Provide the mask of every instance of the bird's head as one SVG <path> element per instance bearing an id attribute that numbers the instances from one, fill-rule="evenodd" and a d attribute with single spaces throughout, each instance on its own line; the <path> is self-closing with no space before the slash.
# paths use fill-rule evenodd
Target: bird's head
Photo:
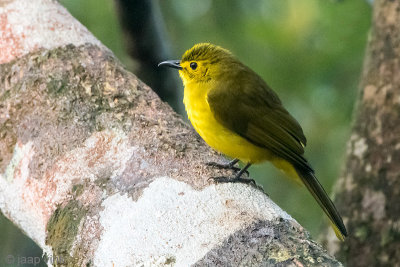
<path id="1" fill-rule="evenodd" d="M 181 60 L 171 60 L 162 62 L 157 66 L 166 66 L 179 69 L 179 73 L 184 85 L 191 83 L 206 83 L 211 81 L 223 73 L 229 70 L 231 62 L 232 63 L 236 61 L 230 51 L 215 45 L 208 43 L 201 43 L 195 45 L 184 53 Z"/>

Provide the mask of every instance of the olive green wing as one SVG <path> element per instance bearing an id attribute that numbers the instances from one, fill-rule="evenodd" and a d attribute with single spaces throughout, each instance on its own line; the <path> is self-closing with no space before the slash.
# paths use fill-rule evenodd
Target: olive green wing
<path id="1" fill-rule="evenodd" d="M 210 90 L 207 96 L 207 101 L 216 120 L 227 128 L 254 144 L 267 149 L 272 152 L 278 157 L 286 160 L 292 164 L 301 179 L 332 222 L 336 235 L 342 240 L 348 235 L 340 215 L 332 202 L 315 176 L 314 171 L 307 161 L 303 156 L 306 143 L 306 139 L 300 126 L 296 120 L 292 117 L 282 105 L 278 97 L 265 83 L 259 76 L 250 70 L 242 69 L 240 73 L 232 74 L 231 79 L 225 79 L 223 83 L 217 84 L 214 88 Z"/>
<path id="2" fill-rule="evenodd" d="M 254 144 L 269 150 L 279 157 L 287 160 L 296 166 L 311 170 L 312 169 L 303 156 L 306 143 L 306 139 L 299 124 L 288 112 L 282 105 L 278 97 L 259 76 L 250 70 L 243 70 L 224 83 L 217 84 L 215 88 L 211 89 L 207 96 L 207 101 L 216 120 L 226 127 Z"/>

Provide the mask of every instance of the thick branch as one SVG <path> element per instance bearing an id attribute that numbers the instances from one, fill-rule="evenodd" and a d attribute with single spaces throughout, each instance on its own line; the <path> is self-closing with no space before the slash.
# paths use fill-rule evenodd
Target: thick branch
<path id="1" fill-rule="evenodd" d="M 345 246 L 337 246 L 336 241 L 330 243 L 330 251 L 336 253 L 351 266 L 394 266 L 399 264 L 400 257 L 400 210 L 398 205 L 400 198 L 400 163 L 400 56 L 400 1 L 376 0 L 374 4 L 373 23 L 365 61 L 353 131 L 348 146 L 347 161 L 345 170 L 337 185 L 337 202 L 347 224 L 350 235 Z"/>
<path id="2" fill-rule="evenodd" d="M 44 249 L 50 259 L 58 259 L 58 265 L 81 266 L 106 266 L 159 265 L 175 263 L 178 267 L 192 264 L 241 265 L 293 264 L 297 266 L 340 266 L 336 260 L 325 253 L 321 247 L 309 239 L 308 235 L 298 223 L 278 207 L 258 187 L 242 184 L 224 184 L 216 185 L 209 181 L 209 177 L 229 174 L 205 166 L 204 162 L 224 160 L 208 148 L 185 123 L 144 84 L 123 68 L 117 60 L 55 1 L 45 0 L 13 0 L 0 5 L 1 29 L 0 47 L 10 52 L 0 55 L 0 75 L 0 207 L 3 213 L 21 228 Z"/>

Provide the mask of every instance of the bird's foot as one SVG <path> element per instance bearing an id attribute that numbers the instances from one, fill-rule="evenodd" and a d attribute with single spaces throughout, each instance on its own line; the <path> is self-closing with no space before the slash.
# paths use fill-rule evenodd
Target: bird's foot
<path id="1" fill-rule="evenodd" d="M 215 162 L 207 162 L 206 165 L 209 166 L 221 169 L 228 169 L 232 170 L 236 172 L 240 171 L 240 168 L 238 167 L 236 167 L 230 164 L 231 163 L 223 164 Z"/>
<path id="2" fill-rule="evenodd" d="M 209 179 L 213 179 L 215 183 L 247 183 L 245 184 L 253 183 L 255 186 L 256 184 L 254 179 L 247 178 L 235 177 L 226 177 L 223 176 L 219 177 L 213 177 Z"/>
<path id="3" fill-rule="evenodd" d="M 215 167 L 221 169 L 227 169 L 235 171 L 233 172 L 237 172 L 241 171 L 241 168 L 233 166 L 240 160 L 237 159 L 235 159 L 229 162 L 230 163 L 223 164 L 215 162 L 207 162 L 206 165 L 208 166 Z M 245 173 L 248 175 L 249 175 L 249 173 L 246 169 Z"/>

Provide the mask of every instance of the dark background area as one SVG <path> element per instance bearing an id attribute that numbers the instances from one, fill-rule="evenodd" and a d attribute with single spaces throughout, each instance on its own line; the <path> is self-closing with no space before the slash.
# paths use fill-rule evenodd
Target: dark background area
<path id="1" fill-rule="evenodd" d="M 352 113 L 358 85 L 371 16 L 371 7 L 366 0 L 357 0 L 332 1 L 324 0 L 255 0 L 251 1 L 227 0 L 204 0 L 200 1 L 188 0 L 167 0 L 154 2 L 160 13 L 160 21 L 164 21 L 165 42 L 172 59 L 179 59 L 185 50 L 200 42 L 210 42 L 231 50 L 238 58 L 262 76 L 265 80 L 279 95 L 285 106 L 301 124 L 308 140 L 306 156 L 315 168 L 317 176 L 328 192 L 330 192 L 343 164 L 347 140 L 350 134 Z M 322 226 L 328 223 L 317 204 L 305 188 L 295 185 L 282 174 L 267 163 L 251 167 L 250 173 L 264 188 L 271 198 L 301 224 L 310 231 L 314 239 L 318 239 Z M 118 14 L 112 0 L 61 0 L 60 2 L 99 39 L 134 73 L 140 68 L 140 62 L 130 58 L 124 50 L 123 33 L 118 22 Z M 16 257 L 41 256 L 41 251 L 6 219 L 0 215 L 0 238 L 1 242 L 0 259 L 5 259 L 9 254 Z M 183 87 L 180 82 L 178 87 L 172 89 L 182 92 Z M 176 108 L 186 118 L 182 106 Z M 160 71 L 154 66 L 154 73 Z M 171 70 L 173 75 L 178 75 L 175 71 Z M 182 103 L 180 99 L 175 103 Z"/>

